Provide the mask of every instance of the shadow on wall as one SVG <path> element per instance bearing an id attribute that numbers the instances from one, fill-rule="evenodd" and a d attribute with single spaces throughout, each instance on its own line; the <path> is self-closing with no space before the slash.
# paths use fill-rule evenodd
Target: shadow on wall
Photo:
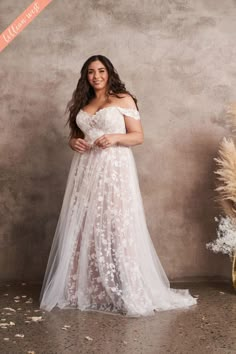
<path id="1" fill-rule="evenodd" d="M 2 272 L 0 276 L 1 280 L 31 280 L 36 281 L 41 279 L 45 267 L 60 210 L 70 162 L 69 148 L 66 140 L 58 129 L 58 119 L 60 115 L 57 109 L 50 104 L 50 111 L 45 108 L 38 111 L 40 115 L 30 112 L 30 118 L 23 117 L 16 128 L 17 134 L 21 136 L 20 143 L 5 146 L 6 158 L 1 170 L 5 172 L 2 175 L 4 187 L 2 198 L 3 206 L 2 211 L 3 229 L 0 241 L 0 260 Z M 8 159 L 9 150 L 14 159 Z"/>
<path id="2" fill-rule="evenodd" d="M 195 277 L 214 277 L 230 279 L 230 261 L 227 256 L 213 253 L 206 249 L 206 243 L 216 237 L 216 223 L 214 219 L 220 212 L 215 200 L 215 178 L 214 171 L 216 167 L 214 159 L 217 155 L 218 138 L 210 131 L 196 128 L 189 134 L 180 134 L 179 130 L 160 145 L 157 146 L 157 151 L 150 152 L 151 146 L 155 146 L 155 141 L 148 139 L 145 156 L 145 167 L 139 162 L 141 173 L 139 172 L 141 190 L 143 197 L 148 228 L 159 257 L 170 280 L 178 280 Z M 157 165 L 153 166 L 153 157 L 155 153 Z"/>
<path id="3" fill-rule="evenodd" d="M 190 239 L 192 246 L 192 258 L 190 264 L 196 263 L 200 275 L 230 279 L 231 274 L 229 257 L 221 254 L 214 254 L 206 249 L 206 243 L 216 238 L 216 230 L 217 226 L 215 219 L 221 212 L 216 202 L 215 181 L 215 177 L 216 163 L 214 159 L 217 155 L 217 144 L 211 132 L 196 130 L 191 140 L 191 143 L 195 150 L 193 155 L 191 153 L 191 159 L 195 159 L 198 170 L 194 170 L 196 175 L 188 193 L 185 194 L 185 201 L 182 209 L 183 213 L 183 218 L 186 222 L 186 227 L 189 229 L 184 231 L 185 236 L 186 235 L 191 232 L 191 225 L 195 225 L 195 230 L 198 233 L 194 236 L 199 239 L 194 238 Z M 196 229 L 197 224 L 198 226 L 198 231 Z"/>

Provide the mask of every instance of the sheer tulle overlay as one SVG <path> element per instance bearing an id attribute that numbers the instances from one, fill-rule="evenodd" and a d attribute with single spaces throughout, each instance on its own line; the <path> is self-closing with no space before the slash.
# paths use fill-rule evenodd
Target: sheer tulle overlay
<path id="1" fill-rule="evenodd" d="M 166 275 L 155 250 L 147 228 L 135 163 L 131 148 L 117 145 L 104 149 L 93 145 L 92 149 L 84 154 L 74 153 L 71 164 L 60 214 L 49 256 L 40 296 L 40 308 L 50 311 L 56 306 L 60 308 L 77 308 L 81 310 L 90 310 L 119 313 L 129 316 L 140 316 L 153 315 L 156 311 L 188 307 L 197 303 L 197 299 L 191 296 L 188 290 L 171 289 Z M 139 112 L 133 108 L 111 107 L 100 109 L 95 115 L 90 115 L 81 109 L 75 121 L 85 134 L 85 139 L 91 143 L 103 134 L 116 133 L 126 133 L 124 116 L 133 119 L 140 119 Z"/>

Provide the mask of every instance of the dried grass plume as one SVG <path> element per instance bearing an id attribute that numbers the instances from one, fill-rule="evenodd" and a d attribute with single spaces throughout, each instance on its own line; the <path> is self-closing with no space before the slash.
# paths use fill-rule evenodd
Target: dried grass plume
<path id="1" fill-rule="evenodd" d="M 236 148 L 234 142 L 232 138 L 224 138 L 220 144 L 219 150 L 219 154 L 217 158 L 215 158 L 218 168 L 214 173 L 217 175 L 217 186 L 216 191 L 218 195 L 216 199 L 225 215 L 227 215 L 233 218 L 236 218 Z"/>

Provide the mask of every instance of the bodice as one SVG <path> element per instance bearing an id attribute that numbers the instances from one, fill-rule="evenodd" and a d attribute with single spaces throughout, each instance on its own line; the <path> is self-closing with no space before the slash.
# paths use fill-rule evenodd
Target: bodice
<path id="1" fill-rule="evenodd" d="M 76 123 L 83 132 L 87 141 L 92 144 L 96 139 L 105 134 L 122 134 L 126 133 L 126 128 L 125 123 L 124 116 L 131 117 L 138 120 L 140 117 L 138 110 L 133 108 L 124 108 L 117 106 L 109 106 L 101 109 L 92 115 L 86 112 L 81 109 L 78 114 L 76 118 Z"/>

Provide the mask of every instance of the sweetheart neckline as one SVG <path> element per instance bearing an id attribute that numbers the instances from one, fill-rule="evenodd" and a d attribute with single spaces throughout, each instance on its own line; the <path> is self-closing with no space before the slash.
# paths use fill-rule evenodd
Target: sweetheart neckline
<path id="1" fill-rule="evenodd" d="M 81 108 L 80 111 L 81 111 L 91 117 L 94 117 L 95 116 L 100 112 L 106 109 L 112 108 L 128 110 L 133 110 L 138 112 L 138 110 L 134 108 L 125 108 L 118 106 L 106 106 L 108 107 L 104 107 L 100 109 L 93 114 L 91 114 L 87 112 Z"/>

